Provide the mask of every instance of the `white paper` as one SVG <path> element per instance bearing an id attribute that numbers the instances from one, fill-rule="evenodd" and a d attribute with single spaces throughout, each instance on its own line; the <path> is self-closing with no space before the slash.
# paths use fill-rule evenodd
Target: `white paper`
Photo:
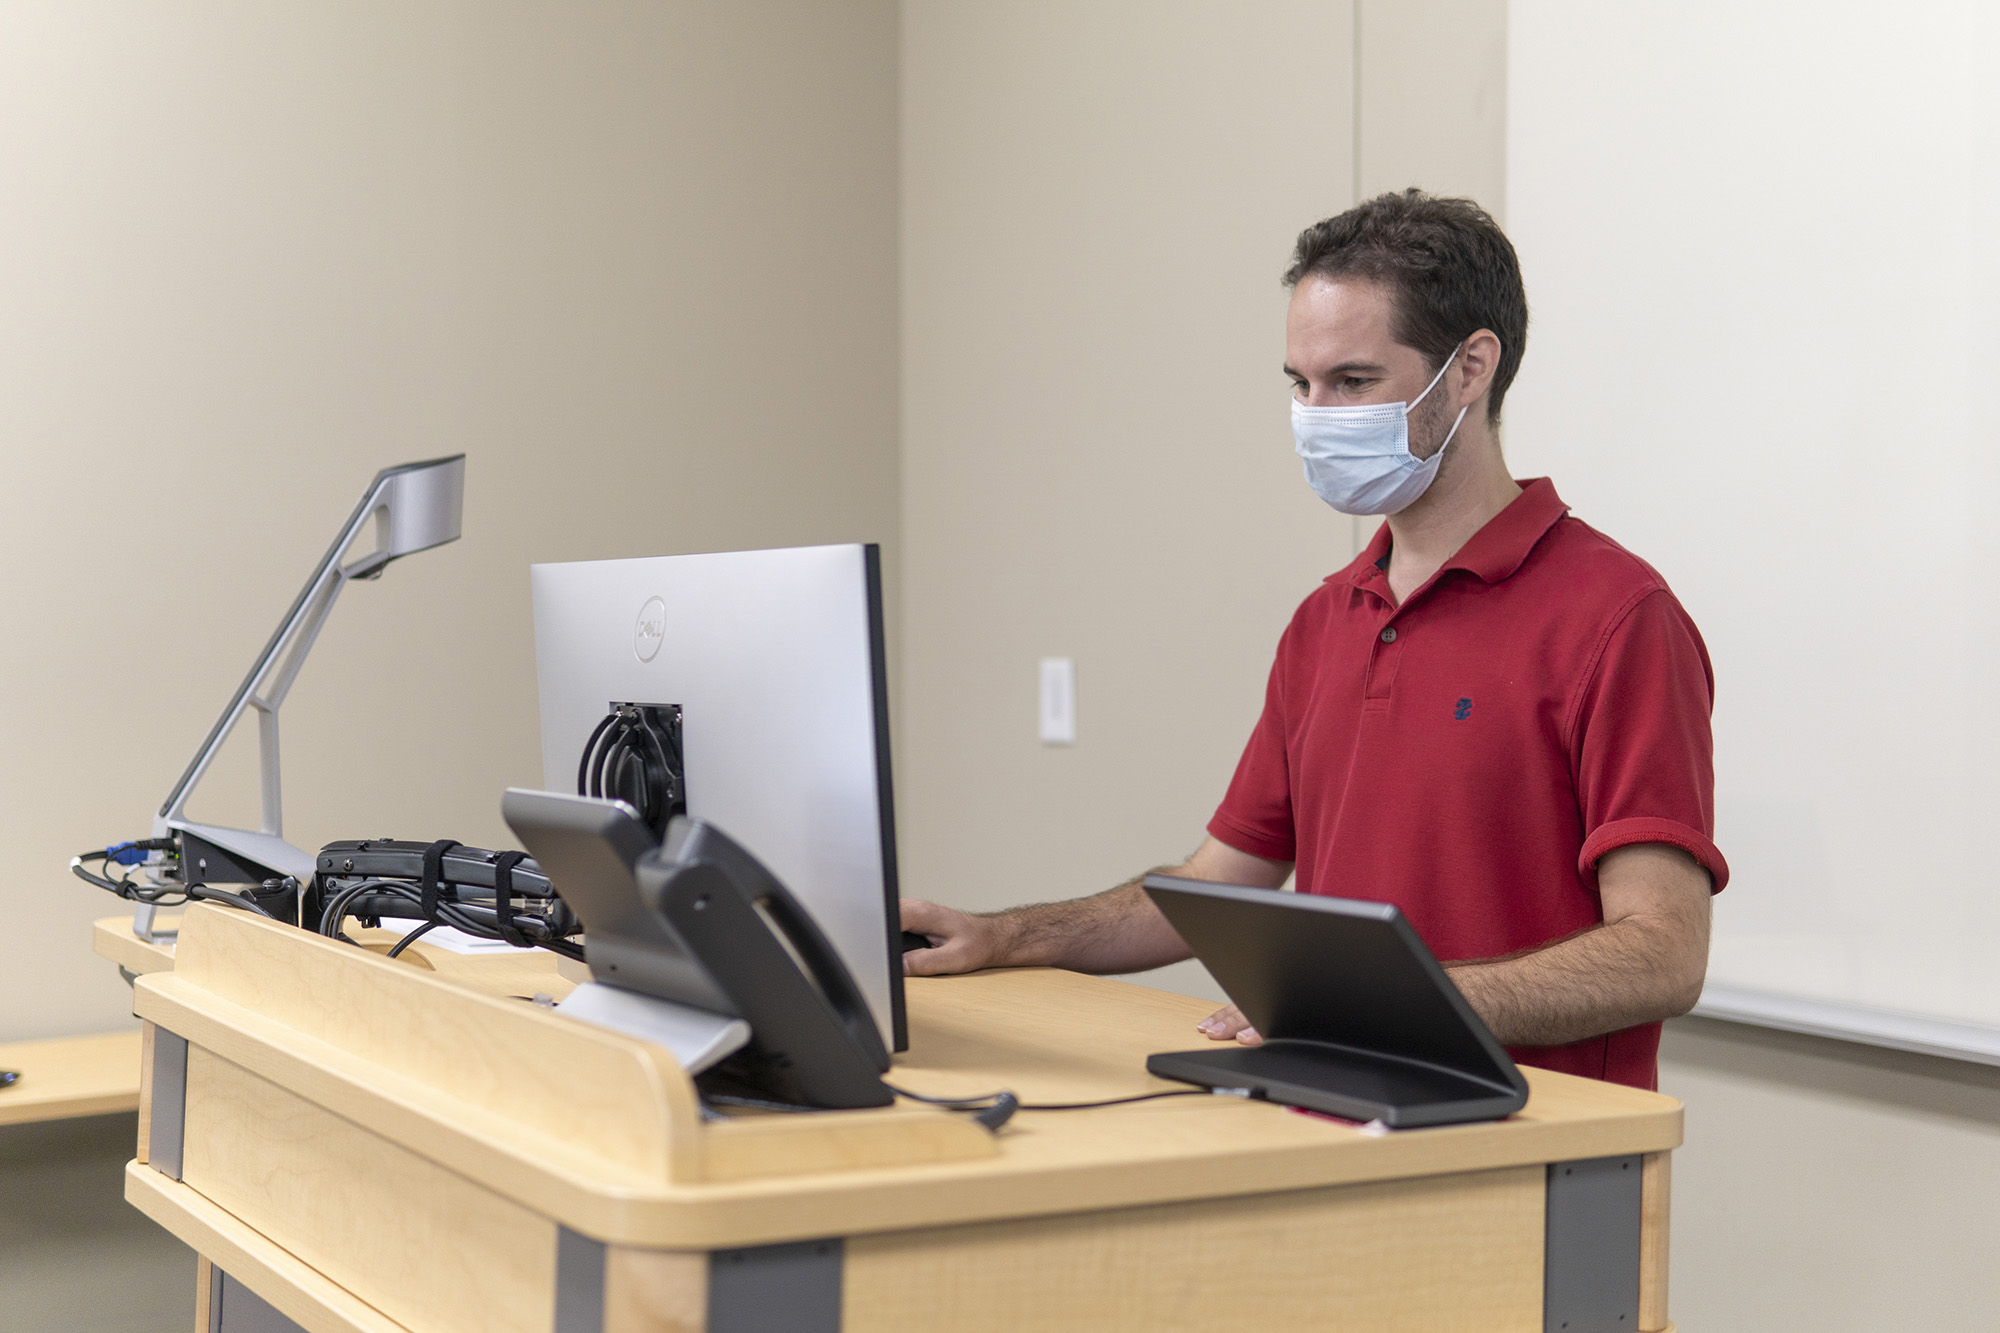
<path id="1" fill-rule="evenodd" d="M 417 943 L 464 955 L 479 955 L 499 953 L 524 953 L 535 951 L 531 949 L 516 949 L 501 940 L 477 937 L 445 925 L 439 925 L 420 937 Z M 406 935 L 422 924 L 420 919 L 393 918 L 385 917 L 379 922 L 383 928 Z"/>

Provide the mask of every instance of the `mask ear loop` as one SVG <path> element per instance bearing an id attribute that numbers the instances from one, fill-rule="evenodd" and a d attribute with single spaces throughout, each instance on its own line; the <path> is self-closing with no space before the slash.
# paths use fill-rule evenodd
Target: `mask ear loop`
<path id="1" fill-rule="evenodd" d="M 1405 418 L 1418 405 L 1441 380 L 1444 374 L 1466 345 L 1462 340 L 1453 350 L 1425 390 L 1405 408 Z M 1456 434 L 1472 404 L 1467 404 L 1460 412 L 1446 438 L 1432 457 L 1435 460 L 1441 460 L 1446 449 Z"/>
<path id="2" fill-rule="evenodd" d="M 1423 391 L 1406 405 L 1405 410 L 1406 414 L 1420 404 L 1437 385 L 1465 345 L 1463 341 L 1454 349 Z"/>
<path id="3" fill-rule="evenodd" d="M 1457 431 L 1469 409 L 1470 403 L 1464 408 L 1462 408 L 1445 440 L 1440 446 L 1435 457 L 1441 458 L 1446 448 L 1455 436 Z"/>

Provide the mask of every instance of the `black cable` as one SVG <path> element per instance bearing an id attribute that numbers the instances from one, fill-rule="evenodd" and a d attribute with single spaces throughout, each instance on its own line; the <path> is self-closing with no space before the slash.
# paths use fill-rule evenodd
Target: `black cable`
<path id="1" fill-rule="evenodd" d="M 180 888 L 169 886 L 151 886 L 132 881 L 127 874 L 116 880 L 92 872 L 84 868 L 88 862 L 108 862 L 113 850 L 108 848 L 93 850 L 72 858 L 70 868 L 78 877 L 95 886 L 129 900 L 157 905 L 176 906 L 183 900 Z M 176 900 L 170 903 L 162 901 L 170 895 Z"/>
<path id="2" fill-rule="evenodd" d="M 109 878 L 84 869 L 86 861 L 105 859 L 105 853 L 101 852 L 87 853 L 72 859 L 70 866 L 72 873 L 89 883 L 121 897 L 127 896 L 129 886 L 127 881 L 114 881 Z"/>
<path id="3" fill-rule="evenodd" d="M 184 890 L 187 898 L 220 902 L 274 920 L 279 919 L 251 897 L 204 884 L 192 886 Z"/>
<path id="4" fill-rule="evenodd" d="M 129 873 L 115 880 L 84 868 L 87 862 L 109 863 L 114 854 L 129 849 L 145 852 L 173 850 L 172 839 L 146 839 L 84 853 L 71 859 L 71 870 L 80 878 L 125 900 L 156 907 L 174 907 L 196 900 L 214 901 L 275 920 L 279 919 L 256 899 L 259 893 L 270 894 L 286 891 L 281 880 L 267 881 L 243 894 L 206 885 L 188 887 L 143 884 L 130 879 Z"/>
<path id="5" fill-rule="evenodd" d="M 1217 1095 L 1207 1088 L 1189 1088 L 1138 1094 L 1099 1100 L 1062 1103 L 1029 1103 L 1017 1101 L 1017 1109 L 1025 1111 L 1061 1111 L 1089 1109 L 1168 1098 L 1188 1096 L 1209 1096 Z M 884 1083 L 895 1094 L 909 1099 L 950 1109 L 969 1111 L 993 1105 L 1006 1098 L 1014 1098 L 1015 1094 L 1005 1091 L 967 1098 L 941 1098 L 916 1093 Z"/>
<path id="6" fill-rule="evenodd" d="M 343 889 L 324 905 L 319 928 L 321 934 L 359 947 L 358 943 L 341 930 L 341 925 L 353 902 L 365 893 L 376 892 L 390 893 L 405 890 L 407 886 L 401 882 L 376 879 L 365 879 Z"/>
<path id="7" fill-rule="evenodd" d="M 1064 1103 L 1022 1103 L 1013 1092 L 1003 1091 L 971 1098 L 938 1098 L 915 1093 L 884 1082 L 884 1086 L 897 1095 L 912 1100 L 970 1114 L 991 1130 L 995 1130 L 1016 1111 L 1062 1111 L 1092 1109 L 1173 1097 L 1226 1095 L 1215 1090 L 1204 1088 L 1179 1089 L 1091 1101 Z M 787 1113 L 815 1112 L 826 1108 L 731 1094 L 703 1093 L 703 1100 L 708 1103 Z"/>
<path id="8" fill-rule="evenodd" d="M 420 890 L 406 880 L 366 879 L 340 889 L 323 906 L 319 933 L 358 946 L 359 942 L 344 933 L 342 924 L 351 915 L 362 917 L 379 916 L 379 912 L 356 912 L 355 904 L 367 897 L 385 898 L 409 908 L 421 919 L 422 899 Z M 498 914 L 491 908 L 441 899 L 435 917 L 428 925 L 448 925 L 480 939 L 506 940 L 499 927 Z M 513 914 L 513 928 L 532 945 L 580 962 L 585 956 L 581 946 L 558 935 L 547 921 L 530 913 Z M 416 939 L 414 934 L 402 942 L 406 944 Z"/>
<path id="9" fill-rule="evenodd" d="M 683 750 L 678 736 L 679 711 L 669 705 L 616 704 L 597 724 L 586 743 L 578 766 L 577 794 L 597 798 L 621 799 L 634 806 L 645 825 L 662 835 L 670 817 L 685 806 Z"/>
<path id="10" fill-rule="evenodd" d="M 646 799 L 644 810 L 647 823 L 651 826 L 663 823 L 673 799 L 674 774 L 678 766 L 670 761 L 659 731 L 642 713 L 636 727 L 642 739 L 658 757 L 659 770 L 656 777 L 641 754 L 639 758 L 642 790 Z M 660 788 L 656 798 L 653 790 L 656 780 Z"/>
<path id="11" fill-rule="evenodd" d="M 1215 1089 L 1203 1088 L 1189 1088 L 1090 1101 L 1066 1103 L 1021 1104 L 1020 1109 L 1031 1111 L 1059 1111 L 1082 1110 L 1168 1098 L 1191 1096 L 1211 1096 L 1220 1095 Z"/>
<path id="12" fill-rule="evenodd" d="M 426 921 L 404 936 L 389 949 L 386 956 L 392 959 L 398 957 L 408 946 L 441 923 L 437 921 Z"/>

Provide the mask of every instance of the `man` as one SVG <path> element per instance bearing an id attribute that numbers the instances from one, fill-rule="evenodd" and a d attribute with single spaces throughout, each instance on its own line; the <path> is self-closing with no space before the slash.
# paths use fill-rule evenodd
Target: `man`
<path id="1" fill-rule="evenodd" d="M 1655 570 L 1567 513 L 1550 480 L 1514 481 L 1497 437 L 1503 399 L 1521 362 L 1528 320 L 1525 294 L 1512 244 L 1477 204 L 1410 191 L 1378 197 L 1302 233 L 1290 271 L 1286 342 L 1295 436 L 1312 487 L 1337 510 L 1387 516 L 1366 551 L 1304 600 L 1280 642 L 1263 712 L 1202 846 L 1171 875 L 1278 889 L 1297 867 L 1299 891 L 1397 903 L 1475 1009 L 1521 1062 L 1653 1088 L 1661 1020 L 1691 1009 L 1705 977 L 1711 896 L 1728 876 L 1712 838 L 1711 671 L 1700 635 Z M 914 899 L 903 904 L 903 925 L 931 943 L 904 956 L 912 975 L 1038 964 L 1106 974 L 1141 971 L 1186 958 L 1190 952 L 1134 881 L 1093 897 L 975 916 Z M 1213 1040 L 1259 1041 L 1238 1012 L 1227 1007 L 1198 1025 Z"/>

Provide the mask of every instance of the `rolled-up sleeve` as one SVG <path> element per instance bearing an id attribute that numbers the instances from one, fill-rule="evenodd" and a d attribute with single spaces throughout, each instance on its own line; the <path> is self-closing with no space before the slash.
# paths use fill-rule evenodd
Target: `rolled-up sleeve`
<path id="1" fill-rule="evenodd" d="M 1660 588 L 1640 598 L 1611 629 L 1573 704 L 1570 747 L 1585 834 L 1578 870 L 1594 889 L 1598 860 L 1617 848 L 1646 842 L 1676 846 L 1690 855 L 1710 874 L 1713 891 L 1721 891 L 1728 879 L 1728 865 L 1714 842 L 1713 749 L 1711 725 L 1713 677 L 1707 651 L 1694 624 L 1670 592 Z"/>

